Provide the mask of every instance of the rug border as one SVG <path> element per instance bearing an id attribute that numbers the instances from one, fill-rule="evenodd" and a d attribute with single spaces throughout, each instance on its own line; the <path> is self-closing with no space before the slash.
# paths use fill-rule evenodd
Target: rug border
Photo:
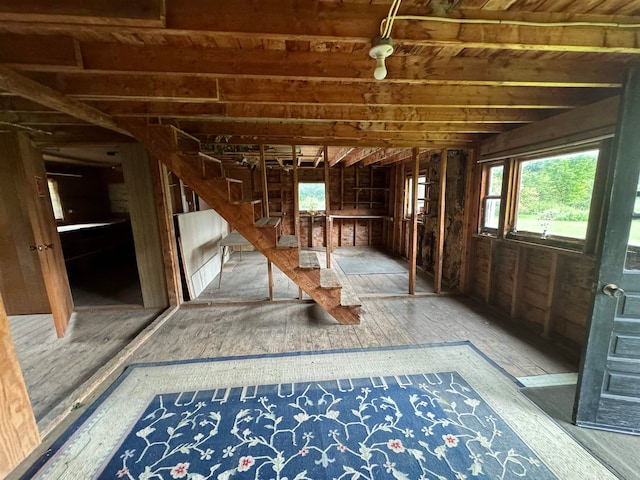
<path id="1" fill-rule="evenodd" d="M 509 373 L 492 359 L 490 358 L 469 340 L 463 341 L 430 343 L 426 344 L 412 344 L 391 346 L 366 347 L 343 349 L 334 349 L 311 351 L 303 351 L 230 356 L 168 361 L 134 363 L 127 366 L 115 381 L 74 421 L 28 469 L 20 478 L 20 480 L 28 480 L 34 477 L 42 468 L 65 444 L 73 435 L 95 412 L 101 405 L 135 369 L 172 365 L 218 362 L 233 360 L 247 360 L 265 358 L 323 355 L 329 354 L 362 352 L 367 351 L 404 350 L 426 348 L 462 346 L 468 346 L 486 361 L 513 382 L 518 389 L 525 387 L 517 378 Z"/>

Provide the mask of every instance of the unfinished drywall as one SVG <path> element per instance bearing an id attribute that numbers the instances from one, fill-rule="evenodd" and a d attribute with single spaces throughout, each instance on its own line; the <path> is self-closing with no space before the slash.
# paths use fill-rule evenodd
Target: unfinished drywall
<path id="1" fill-rule="evenodd" d="M 178 231 L 177 232 L 184 272 L 190 299 L 196 298 L 219 273 L 221 265 L 221 249 L 219 245 L 220 240 L 226 236 L 229 228 L 227 222 L 213 210 L 207 210 L 176 215 Z"/>

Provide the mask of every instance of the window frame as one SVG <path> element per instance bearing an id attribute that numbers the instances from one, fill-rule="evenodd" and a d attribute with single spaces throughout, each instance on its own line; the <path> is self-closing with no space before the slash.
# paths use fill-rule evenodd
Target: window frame
<path id="1" fill-rule="evenodd" d="M 570 148 L 559 148 L 528 155 L 524 154 L 499 160 L 482 163 L 478 217 L 478 234 L 498 238 L 587 253 L 593 253 L 598 239 L 598 232 L 603 201 L 597 193 L 599 187 L 606 176 L 607 159 L 610 152 L 610 145 L 605 141 L 581 144 Z M 555 235 L 548 235 L 544 238 L 537 232 L 513 230 L 516 223 L 521 181 L 522 166 L 526 161 L 547 159 L 568 154 L 576 154 L 598 149 L 598 154 L 587 223 L 586 237 L 582 239 Z M 499 198 L 487 195 L 490 168 L 504 164 L 502 189 L 500 201 L 499 227 L 495 229 L 484 225 L 484 216 L 487 198 Z"/>
<path id="2" fill-rule="evenodd" d="M 483 165 L 481 181 L 481 198 L 480 205 L 479 232 L 483 234 L 494 236 L 498 236 L 504 215 L 503 211 L 505 203 L 505 179 L 507 178 L 508 166 L 506 161 L 499 161 L 497 162 L 490 162 Z M 500 206 L 498 214 L 498 225 L 495 227 L 489 227 L 485 225 L 486 215 L 485 216 L 487 200 L 497 199 L 500 200 Z M 490 183 L 492 176 L 490 172 L 492 168 L 502 167 L 502 183 L 499 195 L 490 195 Z"/>

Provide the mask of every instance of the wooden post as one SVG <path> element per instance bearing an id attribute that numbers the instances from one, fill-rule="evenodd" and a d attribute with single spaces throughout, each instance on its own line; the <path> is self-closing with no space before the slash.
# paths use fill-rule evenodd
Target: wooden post
<path id="1" fill-rule="evenodd" d="M 27 457 L 40 442 L 38 430 L 14 345 L 10 333 L 8 319 L 0 296 L 0 477 L 4 478 L 23 460 Z"/>
<path id="2" fill-rule="evenodd" d="M 264 145 L 261 143 L 259 147 L 260 157 L 261 180 L 262 186 L 262 200 L 265 218 L 270 216 L 269 204 L 268 185 L 266 167 L 266 163 L 264 149 Z"/>
<path id="3" fill-rule="evenodd" d="M 414 146 L 412 157 L 412 198 L 411 233 L 411 238 L 409 260 L 409 294 L 414 296 L 415 292 L 416 275 L 417 263 L 417 222 L 418 216 L 417 211 L 418 201 L 417 197 L 418 191 L 419 153 L 419 148 Z"/>
<path id="4" fill-rule="evenodd" d="M 470 289 L 470 275 L 471 271 L 473 235 L 477 232 L 478 227 L 479 201 L 480 197 L 476 188 L 480 185 L 481 173 L 481 169 L 477 162 L 477 149 L 467 150 L 467 162 L 465 176 L 465 195 L 463 216 L 462 249 L 463 254 L 460 272 L 460 280 L 459 289 L 461 293 L 468 294 Z"/>
<path id="5" fill-rule="evenodd" d="M 267 174 L 266 167 L 266 163 L 264 149 L 264 145 L 261 143 L 259 147 L 260 157 L 261 180 L 262 186 L 262 203 L 264 216 L 269 217 L 270 215 Z M 273 279 L 272 264 L 270 260 L 267 261 L 268 271 L 268 278 L 269 300 L 273 301 Z"/>
<path id="6" fill-rule="evenodd" d="M 326 262 L 326 267 L 331 269 L 332 230 L 332 226 L 330 206 L 330 176 L 328 156 L 328 147 L 324 145 L 324 169 L 325 191 L 325 228 Z"/>
<path id="7" fill-rule="evenodd" d="M 298 249 L 300 249 L 300 228 L 299 205 L 299 190 L 298 167 L 298 162 L 297 158 L 296 145 L 292 145 L 293 176 L 293 188 L 294 190 L 293 194 L 294 206 L 294 235 L 296 236 L 298 245 Z M 299 299 L 302 300 L 303 296 L 303 292 L 301 287 L 299 287 Z"/>
<path id="8" fill-rule="evenodd" d="M 171 306 L 180 306 L 183 302 L 183 295 L 176 241 L 175 230 L 173 219 L 173 213 L 171 207 L 171 193 L 168 180 L 168 171 L 166 167 L 157 160 L 150 158 L 150 168 L 159 226 L 159 230 L 167 288 L 168 299 Z"/>
<path id="9" fill-rule="evenodd" d="M 444 242 L 446 215 L 445 205 L 446 199 L 446 189 L 447 157 L 448 153 L 447 149 L 443 149 L 441 153 L 439 189 L 438 210 L 437 224 L 436 255 L 434 282 L 434 293 L 440 294 L 442 287 L 443 265 L 444 249 Z"/>
<path id="10" fill-rule="evenodd" d="M 167 285 L 164 272 L 164 263 L 157 212 L 153 193 L 152 180 L 148 154 L 141 144 L 128 144 L 121 147 L 123 172 L 128 193 L 129 206 L 138 270 L 142 292 L 144 306 L 148 308 L 159 307 L 167 307 L 169 302 L 167 291 Z"/>

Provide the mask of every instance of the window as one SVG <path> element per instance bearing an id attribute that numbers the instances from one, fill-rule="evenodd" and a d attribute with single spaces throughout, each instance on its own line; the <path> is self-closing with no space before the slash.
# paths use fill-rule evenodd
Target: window
<path id="1" fill-rule="evenodd" d="M 501 201 L 503 180 L 504 164 L 498 165 L 488 165 L 484 171 L 484 196 L 482 204 L 482 218 L 481 231 L 488 232 L 497 232 L 499 221 Z"/>
<path id="2" fill-rule="evenodd" d="M 599 151 L 591 150 L 582 152 L 537 159 L 520 161 L 518 172 L 517 200 L 514 216 L 511 222 L 513 233 L 526 232 L 545 239 L 551 236 L 584 240 L 586 236 L 594 181 Z"/>
<path id="3" fill-rule="evenodd" d="M 322 211 L 326 211 L 325 188 L 325 183 L 299 183 L 298 189 L 299 209 L 301 211 L 307 211 L 311 212 Z"/>
<path id="4" fill-rule="evenodd" d="M 417 206 L 418 215 L 425 213 L 425 208 L 426 204 L 425 202 L 427 195 L 427 184 L 425 174 L 420 174 L 418 177 Z M 409 218 L 413 212 L 413 180 L 412 176 L 407 176 L 405 184 L 405 218 Z"/>
<path id="5" fill-rule="evenodd" d="M 60 221 L 64 221 L 64 214 L 61 201 L 58 190 L 58 185 L 56 180 L 48 178 L 47 182 L 55 219 Z"/>

